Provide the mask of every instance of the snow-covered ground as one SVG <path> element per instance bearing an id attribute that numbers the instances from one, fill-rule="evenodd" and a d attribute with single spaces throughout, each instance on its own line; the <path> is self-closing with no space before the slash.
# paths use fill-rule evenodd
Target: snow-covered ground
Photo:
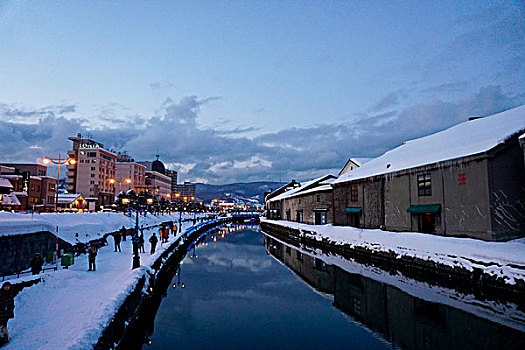
<path id="1" fill-rule="evenodd" d="M 297 229 L 316 240 L 324 240 L 336 245 L 346 244 L 352 247 L 362 247 L 372 251 L 393 252 L 399 257 L 413 257 L 455 267 L 463 267 L 470 271 L 477 267 L 490 275 L 501 277 L 509 284 L 515 284 L 518 279 L 525 281 L 525 240 L 522 239 L 508 242 L 487 242 L 473 239 L 448 237 L 412 232 L 392 232 L 375 229 L 362 229 L 351 227 L 345 227 L 329 225 L 310 225 L 293 222 L 262 219 L 262 221 Z"/>
<path id="2" fill-rule="evenodd" d="M 154 232 L 158 233 L 158 228 L 144 231 L 146 253 L 141 253 L 141 267 L 132 271 L 132 246 L 130 238 L 121 242 L 122 252 L 114 252 L 114 244 L 112 236 L 108 237 L 108 245 L 99 249 L 96 261 L 96 272 L 88 272 L 87 254 L 75 258 L 75 263 L 69 268 L 43 274 L 41 283 L 21 291 L 15 299 L 15 318 L 9 321 L 11 340 L 4 349 L 91 349 L 98 340 L 105 327 L 144 274 L 149 270 L 151 265 L 160 254 L 181 235 L 170 235 L 170 243 L 158 244 L 155 255 L 149 255 L 150 248 L 149 239 Z M 110 227 L 106 232 L 122 226 L 125 221 Z M 192 224 L 184 222 L 182 233 Z M 159 221 L 173 220 L 166 215 L 163 220 L 160 216 Z M 187 215 L 182 218 L 193 218 L 193 215 Z"/>
<path id="3" fill-rule="evenodd" d="M 119 229 L 123 226 L 130 228 L 135 226 L 135 220 L 121 213 L 45 213 L 39 214 L 0 212 L 0 236 L 30 233 L 40 231 L 47 231 L 55 233 L 58 225 L 58 236 L 62 239 L 72 244 L 79 242 L 87 242 L 101 237 L 106 233 L 115 231 Z M 173 221 L 178 224 L 179 212 L 171 214 L 160 214 L 157 216 L 148 214 L 145 219 L 140 219 L 139 224 L 146 226 L 150 226 L 167 221 Z M 194 218 L 193 214 L 183 214 L 184 218 Z M 77 242 L 76 233 L 79 234 Z"/>

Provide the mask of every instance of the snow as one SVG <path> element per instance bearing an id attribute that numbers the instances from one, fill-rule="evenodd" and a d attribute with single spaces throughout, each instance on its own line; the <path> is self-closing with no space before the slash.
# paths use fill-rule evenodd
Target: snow
<path id="1" fill-rule="evenodd" d="M 1 204 L 7 206 L 20 206 L 21 204 L 15 194 L 11 193 L 7 194 L 2 195 L 2 199 Z"/>
<path id="2" fill-rule="evenodd" d="M 23 289 L 15 299 L 15 318 L 9 321 L 11 340 L 4 349 L 92 349 L 108 323 L 141 278 L 147 273 L 153 271 L 150 266 L 182 233 L 175 237 L 171 234 L 169 243 L 158 244 L 155 255 L 149 255 L 149 238 L 153 232 L 159 232 L 153 230 L 145 230 L 145 253 L 141 253 L 141 267 L 132 271 L 132 248 L 131 239 L 121 242 L 122 252 L 113 252 L 113 237 L 108 237 L 108 245 L 99 249 L 96 261 L 96 272 L 87 272 L 88 264 L 86 253 L 75 258 L 75 264 L 66 269 L 42 274 L 42 282 L 32 287 Z M 173 220 L 174 216 L 165 215 L 162 221 Z M 191 223 L 183 223 L 183 230 L 189 227 Z M 193 215 L 186 214 L 183 218 L 193 218 Z"/>
<path id="3" fill-rule="evenodd" d="M 5 188 L 12 189 L 13 187 L 11 183 L 7 178 L 1 177 L 0 178 L 0 186 L 1 188 Z"/>
<path id="4" fill-rule="evenodd" d="M 115 231 L 124 226 L 128 228 L 134 227 L 135 223 L 133 219 L 121 213 L 44 213 L 40 214 L 0 212 L 0 236 L 24 234 L 42 231 L 56 232 L 56 227 L 59 226 L 58 236 L 65 241 L 74 244 L 80 242 L 84 243 L 101 237 L 106 233 Z M 139 223 L 144 226 L 150 226 L 166 221 L 173 221 L 178 223 L 179 212 L 170 214 L 160 214 L 156 216 L 149 213 L 145 219 Z M 79 238 L 75 237 L 75 233 L 79 233 Z M 189 216 L 182 216 L 193 218 L 193 215 Z"/>
<path id="5" fill-rule="evenodd" d="M 412 232 L 393 232 L 376 229 L 364 229 L 329 225 L 310 225 L 293 222 L 269 220 L 264 218 L 260 221 L 297 229 L 310 238 L 320 241 L 324 240 L 336 245 L 346 244 L 352 247 L 361 247 L 378 252 L 394 252 L 398 258 L 407 257 L 422 259 L 453 267 L 462 267 L 472 272 L 475 267 L 490 275 L 502 277 L 507 284 L 515 284 L 517 279 L 525 281 L 525 242 L 520 240 L 505 242 L 487 242 L 473 239 L 448 237 Z"/>
<path id="6" fill-rule="evenodd" d="M 354 170 L 341 175 L 334 183 L 340 183 L 393 172 L 459 158 L 486 152 L 503 142 L 513 135 L 522 134 L 525 130 L 525 104 L 518 107 L 490 116 L 461 123 L 443 131 L 417 139 L 411 140 Z"/>
<path id="7" fill-rule="evenodd" d="M 398 273 L 393 273 L 358 263 L 352 259 L 348 259 L 337 255 L 327 254 L 319 249 L 312 249 L 305 246 L 298 247 L 293 247 L 306 255 L 312 256 L 321 260 L 328 265 L 332 265 L 337 266 L 347 272 L 354 274 L 358 274 L 370 279 L 396 287 L 408 294 L 417 298 L 436 303 L 447 305 L 467 312 L 477 316 L 522 331 L 525 323 L 525 312 L 521 311 L 516 304 L 508 302 L 502 303 L 486 300 L 481 300 L 470 294 L 460 294 L 455 290 L 448 288 L 429 284 L 425 282 L 417 281 Z M 290 245 L 286 243 L 272 236 L 272 238 L 285 245 Z"/>
<path id="8" fill-rule="evenodd" d="M 351 160 L 360 167 L 366 163 L 372 160 L 374 158 L 350 158 L 350 160 Z"/>
<path id="9" fill-rule="evenodd" d="M 328 184 L 334 182 L 334 176 L 329 174 L 303 183 L 298 186 L 275 197 L 268 200 L 270 202 L 277 201 L 297 195 L 302 194 L 303 191 L 310 189 L 314 186 L 322 184 Z"/>

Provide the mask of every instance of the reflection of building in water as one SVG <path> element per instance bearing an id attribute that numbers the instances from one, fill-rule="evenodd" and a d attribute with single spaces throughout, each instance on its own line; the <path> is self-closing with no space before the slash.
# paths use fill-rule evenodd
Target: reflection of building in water
<path id="1" fill-rule="evenodd" d="M 334 265 L 327 265 L 320 259 L 307 255 L 292 247 L 281 243 L 270 237 L 265 235 L 265 245 L 268 252 L 283 263 L 310 285 L 317 290 L 334 295 L 334 306 L 380 335 L 393 344 L 404 349 L 525 349 L 525 333 L 447 305 L 427 301 L 413 296 L 394 286 L 365 277 L 359 274 L 350 273 Z M 521 331 L 525 330 L 525 324 L 522 324 Z"/>

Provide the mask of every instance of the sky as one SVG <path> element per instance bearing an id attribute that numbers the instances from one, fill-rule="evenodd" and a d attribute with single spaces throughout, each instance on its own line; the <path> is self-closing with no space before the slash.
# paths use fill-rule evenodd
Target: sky
<path id="1" fill-rule="evenodd" d="M 36 1 L 0 1 L 0 161 L 33 162 L 42 157 L 63 154 L 72 147 L 67 137 L 81 133 L 103 143 L 106 148 L 130 154 L 137 160 L 154 160 L 157 153 L 167 166 L 179 171 L 179 180 L 217 184 L 239 182 L 304 180 L 329 173 L 337 174 L 349 157 L 376 157 L 406 141 L 450 127 L 471 117 L 490 115 L 525 103 L 525 2 L 519 1 L 103 1 L 34 2 Z"/>

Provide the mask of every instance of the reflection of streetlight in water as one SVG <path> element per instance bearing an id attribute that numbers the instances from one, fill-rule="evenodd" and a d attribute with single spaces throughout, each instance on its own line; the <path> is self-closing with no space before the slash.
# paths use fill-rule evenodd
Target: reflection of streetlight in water
<path id="1" fill-rule="evenodd" d="M 176 275 L 177 276 L 177 280 L 176 283 L 175 283 L 171 286 L 176 289 L 177 285 L 181 287 L 181 288 L 185 288 L 185 285 L 183 281 L 181 284 L 181 268 L 179 264 L 179 266 Z"/>

